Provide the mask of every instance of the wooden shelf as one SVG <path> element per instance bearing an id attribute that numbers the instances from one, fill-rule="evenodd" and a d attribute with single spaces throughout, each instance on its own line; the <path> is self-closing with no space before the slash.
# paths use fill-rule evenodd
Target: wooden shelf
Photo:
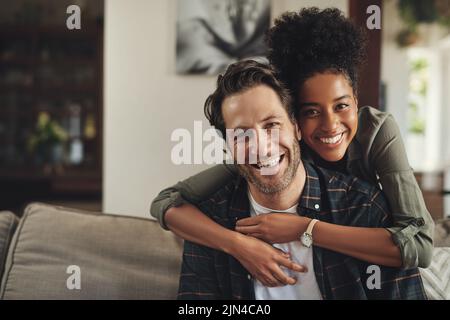
<path id="1" fill-rule="evenodd" d="M 32 36 L 37 35 L 48 38 L 55 37 L 63 37 L 66 39 L 67 36 L 75 37 L 94 38 L 98 37 L 98 30 L 101 26 L 103 22 L 91 22 L 83 23 L 80 30 L 69 30 L 66 25 L 64 20 L 64 23 L 60 24 L 36 26 L 34 25 L 18 25 L 0 24 L 0 36 L 4 39 L 8 39 L 20 37 L 28 37 Z"/>
<path id="2" fill-rule="evenodd" d="M 96 168 L 76 167 L 63 167 L 63 171 L 59 172 L 53 169 L 51 173 L 45 173 L 44 167 L 29 167 L 25 168 L 13 168 L 9 170 L 0 170 L 0 185 L 6 188 L 8 184 L 21 185 L 41 185 L 49 191 L 51 195 L 95 195 L 100 196 L 102 188 L 102 174 Z"/>
<path id="3" fill-rule="evenodd" d="M 90 92 L 97 93 L 98 85 L 94 84 L 76 84 L 72 85 L 61 85 L 47 86 L 23 85 L 0 85 L 0 92 L 23 91 L 29 91 L 35 93 L 47 93 L 56 94 L 72 92 L 79 93 L 83 93 Z"/>
<path id="4" fill-rule="evenodd" d="M 0 136 L 4 150 L 12 145 L 18 151 L 14 154 L 13 159 L 28 159 L 24 144 L 25 134 L 34 130 L 37 112 L 47 110 L 53 119 L 62 120 L 61 116 L 67 115 L 67 109 L 62 106 L 67 101 L 80 103 L 82 118 L 93 113 L 97 135 L 94 139 L 84 139 L 85 162 L 79 166 L 64 165 L 62 170 L 54 170 L 47 174 L 43 166 L 36 166 L 28 163 L 21 165 L 0 165 L 0 209 L 16 208 L 31 201 L 62 198 L 76 201 L 80 199 L 101 199 L 102 189 L 102 172 L 103 82 L 103 27 L 101 21 L 83 22 L 81 30 L 68 30 L 64 22 L 57 25 L 0 25 L 0 69 L 3 73 L 16 72 L 29 79 L 27 86 L 19 83 L 9 84 L 0 84 L 0 93 L 7 98 L 0 100 L 0 122 L 7 130 L 14 127 L 16 136 L 12 137 L 12 132 L 3 132 Z M 1 164 L 6 162 L 6 154 L 2 152 Z M 52 69 L 48 74 L 44 73 L 47 67 Z M 84 78 L 83 82 L 76 81 Z M 50 83 L 50 79 L 57 80 Z M 43 109 L 42 105 L 49 106 Z"/>

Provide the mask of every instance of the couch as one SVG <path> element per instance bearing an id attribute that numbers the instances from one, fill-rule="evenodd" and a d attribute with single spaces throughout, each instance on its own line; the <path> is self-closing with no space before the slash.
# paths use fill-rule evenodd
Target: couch
<path id="1" fill-rule="evenodd" d="M 43 204 L 35 203 L 27 206 L 21 219 L 9 212 L 0 212 L 0 299 L 176 299 L 181 261 L 182 242 L 170 232 L 162 230 L 157 222 L 147 219 L 88 212 Z M 73 286 L 77 283 L 73 276 L 79 276 L 79 288 Z"/>
<path id="2" fill-rule="evenodd" d="M 155 220 L 90 212 L 36 203 L 27 206 L 21 219 L 10 212 L 0 212 L 0 299 L 176 299 L 181 261 L 182 241 L 171 233 L 161 229 Z M 450 299 L 450 248 L 436 248 L 436 254 L 431 267 L 423 271 L 424 284 L 431 299 Z M 437 224 L 437 235 L 436 244 L 440 246 L 449 246 L 450 221 L 443 221 Z"/>

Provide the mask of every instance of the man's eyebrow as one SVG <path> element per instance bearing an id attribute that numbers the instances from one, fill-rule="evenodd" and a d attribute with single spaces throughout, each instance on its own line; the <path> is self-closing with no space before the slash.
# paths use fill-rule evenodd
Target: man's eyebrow
<path id="1" fill-rule="evenodd" d="M 271 120 L 278 119 L 279 117 L 275 115 L 270 115 L 272 116 L 269 116 L 265 118 L 262 120 L 260 121 L 263 122 L 267 122 Z"/>

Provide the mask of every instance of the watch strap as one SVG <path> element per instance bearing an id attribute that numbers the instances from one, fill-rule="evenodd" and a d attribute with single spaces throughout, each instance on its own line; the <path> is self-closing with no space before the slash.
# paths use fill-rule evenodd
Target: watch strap
<path id="1" fill-rule="evenodd" d="M 315 225 L 319 220 L 315 219 L 314 219 L 312 220 L 311 220 L 307 227 L 306 232 L 304 233 L 311 235 L 312 235 L 312 232 Z"/>

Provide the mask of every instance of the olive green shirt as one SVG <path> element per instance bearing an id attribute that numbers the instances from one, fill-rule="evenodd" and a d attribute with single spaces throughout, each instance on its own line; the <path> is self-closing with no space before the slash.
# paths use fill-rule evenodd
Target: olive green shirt
<path id="1" fill-rule="evenodd" d="M 399 129 L 393 117 L 389 114 L 370 107 L 361 107 L 359 111 L 359 123 L 357 132 L 355 137 L 349 146 L 346 156 L 340 167 L 322 160 L 303 143 L 301 148 L 303 160 L 313 162 L 328 169 L 334 169 L 351 174 L 380 186 L 388 200 L 393 218 L 393 226 L 387 229 L 392 235 L 393 241 L 400 248 L 403 268 L 428 267 L 432 256 L 434 223 L 425 205 L 424 199 L 408 161 Z M 164 220 L 164 214 L 170 207 L 177 206 L 187 202 L 195 205 L 206 199 L 234 178 L 237 173 L 236 167 L 224 164 L 215 166 L 163 190 L 153 201 L 150 212 L 159 221 L 163 228 L 167 229 Z"/>

